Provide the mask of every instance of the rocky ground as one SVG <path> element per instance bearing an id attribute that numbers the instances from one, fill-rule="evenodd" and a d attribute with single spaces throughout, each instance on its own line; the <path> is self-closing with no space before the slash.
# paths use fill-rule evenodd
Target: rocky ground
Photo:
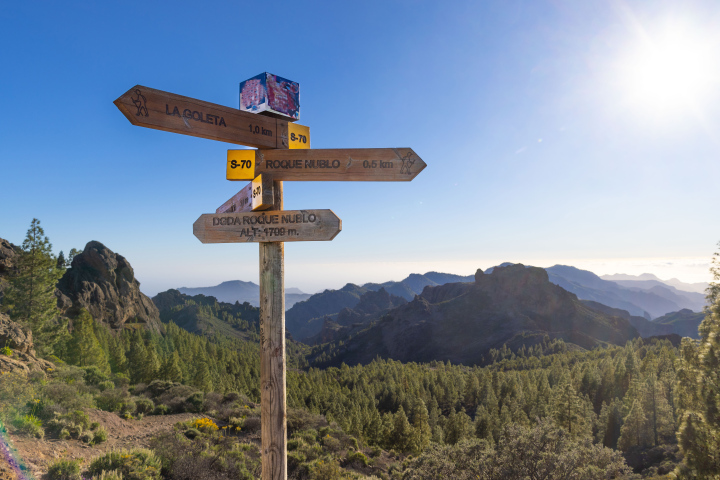
<path id="1" fill-rule="evenodd" d="M 10 436 L 23 461 L 35 477 L 40 479 L 52 462 L 59 459 L 81 459 L 83 468 L 87 467 L 92 459 L 108 451 L 115 449 L 128 448 L 147 447 L 151 438 L 162 431 L 170 431 L 174 424 L 203 416 L 199 414 L 192 414 L 188 413 L 160 416 L 148 416 L 138 420 L 126 420 L 113 413 L 96 410 L 87 410 L 91 421 L 97 421 L 108 433 L 108 440 L 98 445 L 90 446 L 77 440 L 62 440 L 51 438 L 40 440 L 23 435 L 11 434 Z M 0 456 L 0 480 L 15 480 L 14 476 L 7 476 L 3 469 L 2 461 Z M 6 466 L 9 475 L 13 472 Z"/>

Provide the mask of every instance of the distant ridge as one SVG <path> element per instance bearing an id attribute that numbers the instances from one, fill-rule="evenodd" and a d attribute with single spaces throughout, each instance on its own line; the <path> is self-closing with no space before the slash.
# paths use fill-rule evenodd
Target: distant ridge
<path id="1" fill-rule="evenodd" d="M 685 292 L 692 292 L 704 294 L 709 285 L 707 282 L 690 283 L 683 282 L 675 278 L 667 280 L 663 280 L 653 274 L 648 273 L 644 273 L 640 275 L 616 274 L 599 276 L 600 278 L 618 283 L 625 282 L 658 282 Z"/>
<path id="2" fill-rule="evenodd" d="M 256 283 L 237 280 L 223 282 L 219 285 L 208 287 L 183 287 L 176 289 L 181 293 L 189 296 L 202 295 L 215 297 L 220 302 L 235 304 L 236 301 L 242 303 L 247 302 L 255 307 L 259 307 L 259 287 Z M 305 300 L 311 296 L 296 288 L 290 287 L 285 291 L 286 310 L 290 308 L 299 301 Z"/>

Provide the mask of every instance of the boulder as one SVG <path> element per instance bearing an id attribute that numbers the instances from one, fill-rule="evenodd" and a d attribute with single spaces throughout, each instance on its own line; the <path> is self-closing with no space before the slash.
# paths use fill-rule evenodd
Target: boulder
<path id="1" fill-rule="evenodd" d="M 14 272 L 15 268 L 16 258 L 20 251 L 20 247 L 16 246 L 4 239 L 0 238 L 0 301 L 2 300 L 4 291 L 7 287 L 7 278 Z"/>

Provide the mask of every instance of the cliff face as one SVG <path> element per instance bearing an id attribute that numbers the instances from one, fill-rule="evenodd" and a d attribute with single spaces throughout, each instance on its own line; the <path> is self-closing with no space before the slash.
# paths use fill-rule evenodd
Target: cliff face
<path id="1" fill-rule="evenodd" d="M 16 259 L 21 247 L 16 246 L 4 239 L 0 238 L 0 301 L 2 301 L 4 291 L 7 287 L 7 278 L 14 272 Z"/>
<path id="2" fill-rule="evenodd" d="M 91 241 L 85 247 L 82 253 L 74 257 L 71 265 L 57 285 L 59 305 L 68 314 L 73 315 L 81 308 L 88 310 L 95 320 L 104 322 L 114 329 L 121 329 L 130 324 L 140 324 L 149 329 L 158 332 L 163 330 L 158 309 L 150 299 L 141 292 L 130 263 L 122 256 L 111 251 L 100 242 Z"/>
<path id="3" fill-rule="evenodd" d="M 348 364 L 367 363 L 377 356 L 404 361 L 425 362 L 439 360 L 471 365 L 482 363 L 490 348 L 500 348 L 504 343 L 514 349 L 523 345 L 532 346 L 547 335 L 551 338 L 559 338 L 583 348 L 589 348 L 606 343 L 623 345 L 627 340 L 638 336 L 637 330 L 624 318 L 604 314 L 583 305 L 575 295 L 550 282 L 547 274 L 543 269 L 518 265 L 494 268 L 492 275 L 477 271 L 474 283 L 454 283 L 433 287 L 428 286 L 413 301 L 390 310 L 371 326 L 355 334 L 328 355 L 337 363 L 344 362 Z"/>

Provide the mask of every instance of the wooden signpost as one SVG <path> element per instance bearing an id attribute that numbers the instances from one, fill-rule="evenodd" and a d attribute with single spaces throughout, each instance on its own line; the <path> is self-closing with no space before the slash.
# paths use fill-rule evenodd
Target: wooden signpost
<path id="1" fill-rule="evenodd" d="M 259 150 L 228 150 L 226 179 L 252 181 L 218 208 L 214 214 L 202 214 L 193 225 L 193 233 L 203 243 L 259 243 L 260 277 L 261 387 L 261 448 L 262 480 L 287 480 L 286 379 L 284 272 L 284 241 L 330 241 L 342 230 L 342 222 L 330 209 L 283 211 L 283 180 L 302 181 L 411 181 L 426 167 L 425 163 L 411 148 L 325 149 L 310 149 L 309 128 L 280 119 L 242 111 L 142 86 L 134 86 L 114 102 L 132 124 L 151 128 L 254 147 Z"/>

